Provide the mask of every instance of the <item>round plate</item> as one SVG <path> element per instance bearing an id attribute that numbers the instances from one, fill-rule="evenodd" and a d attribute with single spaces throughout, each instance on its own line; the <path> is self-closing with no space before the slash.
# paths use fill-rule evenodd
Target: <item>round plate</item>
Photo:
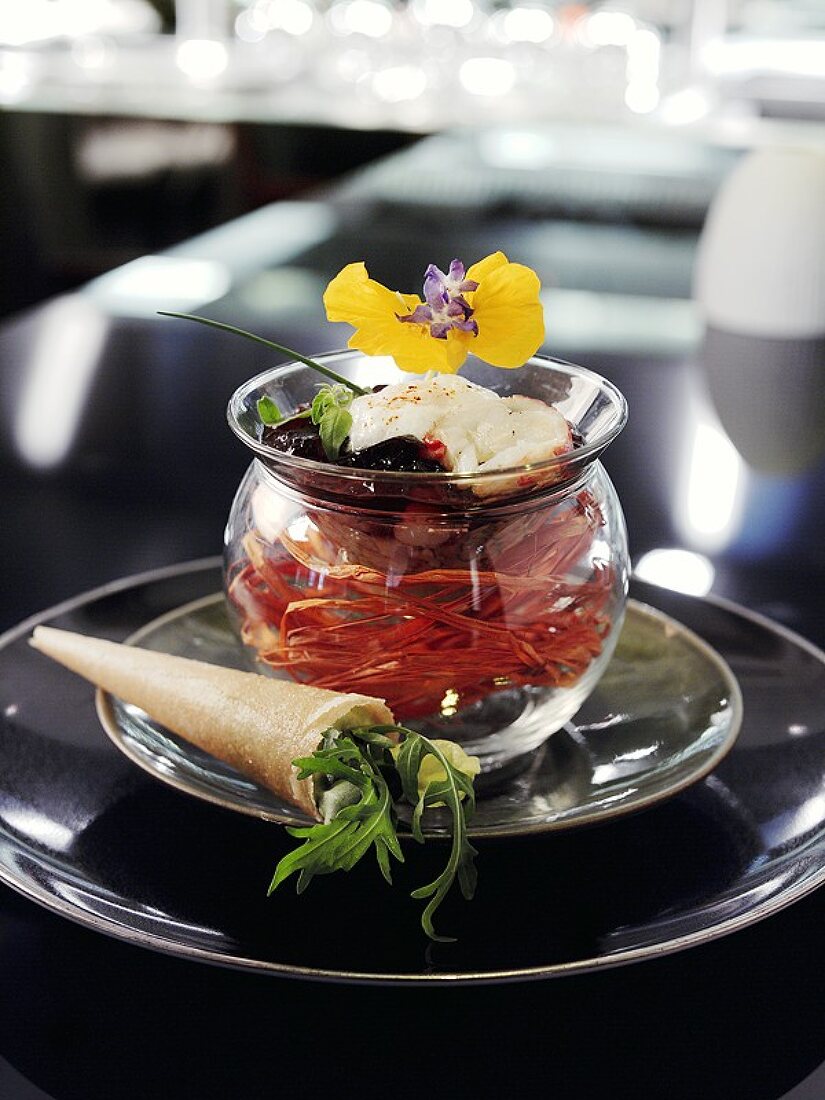
<path id="1" fill-rule="evenodd" d="M 138 769 L 102 735 L 89 685 L 33 650 L 26 641 L 36 621 L 120 641 L 151 620 L 220 588 L 219 563 L 215 560 L 138 577 L 94 592 L 24 623 L 0 640 L 0 879 L 44 906 L 93 928 L 167 953 L 269 973 L 337 980 L 451 985 L 567 974 L 641 960 L 701 943 L 760 920 L 801 897 L 825 880 L 825 655 L 781 628 L 732 606 L 634 584 L 633 595 L 685 624 L 724 656 L 741 686 L 744 703 L 742 730 L 729 754 L 710 775 L 660 804 L 592 826 L 479 843 L 477 896 L 470 904 L 451 896 L 439 912 L 438 930 L 459 936 L 455 944 L 428 944 L 419 928 L 420 904 L 406 895 L 442 869 L 445 845 L 407 846 L 391 889 L 369 859 L 347 874 L 316 879 L 301 897 L 287 883 L 268 899 L 265 895 L 274 864 L 294 843 L 282 827 L 182 794 Z"/>
<path id="2" fill-rule="evenodd" d="M 742 709 L 739 687 L 725 662 L 701 639 L 668 616 L 631 599 L 614 656 L 596 690 L 573 721 L 550 738 L 517 777 L 480 796 L 471 828 L 472 837 L 512 836 L 593 823 L 656 803 L 703 777 L 715 767 L 731 747 L 740 728 Z M 97 709 L 106 732 L 128 757 L 165 783 L 228 808 L 290 825 L 305 825 L 310 819 L 263 787 L 166 730 L 136 708 L 100 692 Z M 238 668 L 249 668 L 249 656 L 231 628 L 223 595 L 218 592 L 167 614 L 141 628 L 128 641 L 146 648 Z M 429 821 L 428 835 L 444 834 L 445 824 Z"/>

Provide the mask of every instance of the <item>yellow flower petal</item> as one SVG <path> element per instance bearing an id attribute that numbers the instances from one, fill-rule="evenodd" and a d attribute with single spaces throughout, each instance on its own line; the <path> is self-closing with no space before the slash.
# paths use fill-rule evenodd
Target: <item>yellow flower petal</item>
<path id="1" fill-rule="evenodd" d="M 395 333 L 390 336 L 386 350 L 376 354 L 387 354 L 393 357 L 400 370 L 413 373 L 425 373 L 432 370 L 444 373 L 456 373 L 465 360 L 474 340 L 472 334 L 455 331 L 448 332 L 446 340 L 434 339 L 425 327 L 413 324 L 398 324 L 402 334 Z M 350 346 L 354 346 L 350 339 Z"/>
<path id="2" fill-rule="evenodd" d="M 473 335 L 456 331 L 450 332 L 446 340 L 434 339 L 424 326 L 399 322 L 398 317 L 412 313 L 422 302 L 418 295 L 395 293 L 369 277 L 365 263 L 348 264 L 330 283 L 323 297 L 329 321 L 343 321 L 355 326 L 355 331 L 348 341 L 348 346 L 369 355 L 393 357 L 401 371 L 424 373 L 432 370 L 454 374 L 466 358 Z"/>
<path id="3" fill-rule="evenodd" d="M 479 332 L 472 345 L 473 354 L 495 366 L 509 368 L 519 367 L 537 351 L 543 342 L 545 333 L 543 309 L 539 299 L 540 285 L 538 277 L 531 269 L 519 264 L 507 263 L 497 266 L 479 282 L 479 286 L 473 295 L 472 305 Z"/>
<path id="4" fill-rule="evenodd" d="M 481 283 L 480 282 L 495 270 L 505 265 L 509 262 L 505 254 L 499 251 L 497 251 L 474 264 L 467 270 L 465 278 Z"/>
<path id="5" fill-rule="evenodd" d="M 392 320 L 398 323 L 395 319 L 396 314 L 411 313 L 422 300 L 416 295 L 403 295 L 395 293 L 369 277 L 365 264 L 361 262 L 347 265 L 329 284 L 323 297 L 328 319 L 332 321 L 344 321 L 358 328 Z"/>
<path id="6" fill-rule="evenodd" d="M 330 283 L 324 295 L 328 320 L 349 322 L 355 329 L 348 345 L 369 355 L 393 357 L 402 371 L 422 373 L 432 370 L 455 374 L 470 351 L 494 366 L 511 368 L 520 366 L 538 350 L 544 338 L 543 312 L 539 299 L 540 284 L 535 273 L 522 265 L 510 263 L 503 252 L 495 252 L 470 267 L 466 277 L 479 283 L 478 289 L 465 295 L 478 327 L 477 335 L 454 328 L 448 331 L 446 340 L 433 337 L 427 325 L 401 322 L 398 318 L 411 314 L 422 302 L 419 296 L 392 291 L 370 278 L 364 262 L 349 264 Z"/>

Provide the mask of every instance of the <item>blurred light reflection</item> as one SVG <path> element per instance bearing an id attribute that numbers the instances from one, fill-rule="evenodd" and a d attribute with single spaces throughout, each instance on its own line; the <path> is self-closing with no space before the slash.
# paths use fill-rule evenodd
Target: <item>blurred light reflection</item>
<path id="1" fill-rule="evenodd" d="M 803 839 L 814 830 L 820 827 L 825 817 L 825 795 L 817 794 L 804 801 L 797 807 L 782 814 L 765 824 L 765 831 L 770 848 L 778 848 Z"/>
<path id="2" fill-rule="evenodd" d="M 203 39 L 189 39 L 180 43 L 176 51 L 176 64 L 181 71 L 194 82 L 206 82 L 216 79 L 228 68 L 228 51 L 224 44 L 215 40 Z"/>
<path id="3" fill-rule="evenodd" d="M 107 333 L 107 321 L 96 306 L 79 295 L 56 300 L 41 315 L 39 329 L 24 376 L 25 382 L 14 426 L 14 438 L 21 457 L 32 466 L 43 469 L 59 465 L 69 452 L 75 438 L 95 375 Z"/>
<path id="4" fill-rule="evenodd" d="M 308 33 L 312 28 L 314 20 L 314 14 L 312 6 L 304 0 L 277 0 L 277 3 L 271 1 L 266 8 L 266 19 L 270 28 L 282 30 L 286 33 L 297 37 Z"/>
<path id="5" fill-rule="evenodd" d="M 232 280 L 229 269 L 219 261 L 166 256 L 149 255 L 136 259 L 94 280 L 87 289 L 88 295 L 107 310 L 122 314 L 144 316 L 160 309 L 181 311 L 190 310 L 222 297 L 230 290 Z"/>
<path id="6" fill-rule="evenodd" d="M 549 168 L 559 154 L 557 144 L 549 135 L 533 130 L 521 130 L 512 128 L 486 130 L 478 135 L 478 146 L 481 159 L 492 167 L 533 171 L 540 168 Z"/>
<path id="7" fill-rule="evenodd" d="M 26 806 L 9 806 L 3 812 L 3 822 L 15 832 L 51 851 L 68 851 L 75 839 L 74 830 Z"/>
<path id="8" fill-rule="evenodd" d="M 69 851 L 75 838 L 75 832 L 67 826 L 31 808 L 10 806 L 3 811 L 3 821 L 12 830 L 50 851 Z"/>
<path id="9" fill-rule="evenodd" d="M 497 13 L 499 17 L 494 24 L 504 42 L 526 42 L 538 45 L 549 41 L 553 36 L 555 29 L 555 22 L 550 12 L 540 7 L 526 6 L 516 6 L 505 12 Z"/>
<path id="10" fill-rule="evenodd" d="M 627 53 L 626 68 L 627 85 L 625 93 L 625 103 L 635 113 L 647 113 L 655 109 L 659 102 L 660 51 L 661 45 L 659 36 L 651 30 L 640 29 L 634 31 L 628 38 L 626 44 Z"/>
<path id="11" fill-rule="evenodd" d="M 427 75 L 421 68 L 411 65 L 400 65 L 386 68 L 379 71 L 372 78 L 372 90 L 377 97 L 388 103 L 400 103 L 418 98 L 425 92 L 427 85 Z"/>
<path id="12" fill-rule="evenodd" d="M 666 98 L 662 103 L 659 115 L 660 120 L 671 126 L 689 125 L 697 122 L 709 115 L 713 105 L 711 97 L 706 90 L 696 86 L 691 86 L 674 93 Z"/>
<path id="13" fill-rule="evenodd" d="M 505 95 L 513 89 L 516 81 L 516 71 L 511 63 L 503 59 L 492 57 L 477 57 L 469 59 L 462 64 L 459 71 L 459 80 L 464 89 L 474 95 L 491 97 Z"/>
<path id="14" fill-rule="evenodd" d="M 697 410 L 696 415 L 685 420 L 692 427 L 686 448 L 680 483 L 674 501 L 674 522 L 688 545 L 708 552 L 719 551 L 730 545 L 738 532 L 743 510 L 745 471 L 741 457 L 722 429 L 710 416 Z"/>
<path id="15" fill-rule="evenodd" d="M 226 111 L 240 112 L 244 121 L 306 113 L 311 121 L 347 121 L 357 128 L 385 125 L 421 133 L 487 119 L 494 99 L 514 118 L 611 117 L 650 113 L 659 108 L 661 50 L 668 65 L 679 50 L 668 13 L 645 7 L 648 17 L 601 4 L 550 4 L 543 0 L 174 0 L 175 36 L 161 32 L 156 0 L 0 0 L 0 42 L 27 49 L 41 70 L 27 85 L 7 74 L 0 82 L 0 102 L 53 102 L 55 97 L 113 115 L 165 112 L 226 117 Z M 407 68 L 426 75 L 422 91 L 420 74 L 402 88 L 379 74 L 383 68 Z M 307 79 L 282 103 L 271 96 L 300 71 Z M 192 84 L 227 97 L 242 91 L 243 100 L 205 101 L 192 95 Z M 350 51 L 353 43 L 368 56 L 362 65 Z M 393 106 L 411 101 L 416 105 L 393 114 Z"/>
<path id="16" fill-rule="evenodd" d="M 116 33 L 145 33 L 159 30 L 160 20 L 151 6 L 139 0 L 1 0 L 0 5 L 0 44 L 23 46 L 63 37 L 68 38 L 101 32 Z"/>
<path id="17" fill-rule="evenodd" d="M 703 51 L 702 59 L 709 72 L 717 76 L 750 75 L 759 73 L 791 74 L 797 77 L 811 77 L 816 78 L 825 76 L 825 47 L 821 39 L 799 40 L 759 38 L 736 41 L 726 38 L 710 42 Z"/>
<path id="18" fill-rule="evenodd" d="M 339 225 L 338 215 L 330 207 L 319 201 L 282 201 L 256 210 L 224 226 L 219 226 L 175 247 L 164 258 L 210 261 L 230 271 L 233 278 L 238 280 L 290 262 L 297 256 L 329 240 Z"/>
<path id="19" fill-rule="evenodd" d="M 620 11 L 597 11 L 583 21 L 580 32 L 583 43 L 597 47 L 611 46 L 624 47 L 630 43 L 636 31 L 636 24 L 634 18 L 628 13 Z"/>
<path id="20" fill-rule="evenodd" d="M 96 35 L 89 35 L 76 39 L 71 45 L 71 56 L 80 69 L 92 72 L 111 68 L 115 63 L 117 56 L 117 48 L 113 40 Z"/>
<path id="21" fill-rule="evenodd" d="M 382 38 L 390 33 L 393 23 L 393 15 L 390 9 L 378 0 L 346 0 L 335 4 L 330 8 L 329 15 L 330 24 L 334 31 L 342 35 L 358 33 L 371 38 Z"/>
<path id="22" fill-rule="evenodd" d="M 469 25 L 473 19 L 475 12 L 472 0 L 414 0 L 411 6 L 414 15 L 420 23 L 430 26 L 445 26 L 457 29 L 463 28 Z"/>
<path id="23" fill-rule="evenodd" d="M 234 29 L 237 38 L 246 43 L 256 43 L 262 41 L 270 29 L 269 22 L 264 13 L 256 6 L 240 13 L 235 20 Z"/>
<path id="24" fill-rule="evenodd" d="M 635 567 L 634 576 L 643 581 L 662 587 L 690 595 L 703 596 L 711 591 L 715 577 L 715 570 L 710 560 L 703 555 L 680 548 L 657 548 L 642 555 Z"/>
<path id="25" fill-rule="evenodd" d="M 12 104 L 25 98 L 32 82 L 31 65 L 30 60 L 22 55 L 9 52 L 5 52 L 0 55 L 0 103 Z"/>
<path id="26" fill-rule="evenodd" d="M 653 112 L 658 105 L 660 96 L 658 89 L 655 84 L 638 81 L 630 81 L 627 86 L 625 93 L 625 102 L 628 108 L 635 113 L 641 114 Z"/>

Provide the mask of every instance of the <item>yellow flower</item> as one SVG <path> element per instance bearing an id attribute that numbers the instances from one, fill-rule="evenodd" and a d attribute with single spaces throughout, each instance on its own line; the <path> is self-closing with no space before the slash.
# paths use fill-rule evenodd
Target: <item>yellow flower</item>
<path id="1" fill-rule="evenodd" d="M 455 373 L 470 353 L 497 367 L 518 368 L 539 349 L 544 337 L 543 310 L 539 299 L 540 285 L 537 274 L 525 266 L 509 262 L 504 254 L 498 251 L 470 267 L 466 272 L 460 261 L 454 260 L 446 274 L 431 264 L 425 275 L 423 301 L 418 295 L 397 293 L 370 279 L 364 262 L 349 264 L 330 283 L 323 297 L 329 321 L 346 321 L 356 328 L 348 345 L 370 355 L 391 355 L 401 370 L 416 373 L 435 371 Z"/>

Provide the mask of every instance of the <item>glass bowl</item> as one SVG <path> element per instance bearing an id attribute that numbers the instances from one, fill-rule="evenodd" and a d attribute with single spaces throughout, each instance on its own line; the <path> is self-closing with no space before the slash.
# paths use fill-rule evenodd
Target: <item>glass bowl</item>
<path id="1" fill-rule="evenodd" d="M 537 355 L 517 370 L 498 370 L 470 357 L 461 375 L 504 395 L 523 394 L 555 405 L 571 425 L 576 445 L 571 452 L 528 466 L 479 474 L 407 473 L 353 469 L 290 455 L 264 443 L 256 403 L 266 395 L 286 414 L 310 403 L 321 377 L 301 363 L 276 367 L 244 383 L 232 397 L 228 410 L 229 425 L 255 455 L 235 497 L 226 530 L 224 582 L 237 628 L 257 670 L 340 691 L 354 691 L 385 698 L 398 721 L 430 736 L 451 738 L 480 758 L 483 772 L 496 771 L 528 755 L 573 716 L 597 683 L 617 641 L 626 599 L 628 572 L 626 530 L 617 495 L 598 457 L 626 423 L 625 398 L 610 382 L 583 368 Z M 340 374 L 365 387 L 413 378 L 398 371 L 392 360 L 345 351 L 318 358 Z"/>

